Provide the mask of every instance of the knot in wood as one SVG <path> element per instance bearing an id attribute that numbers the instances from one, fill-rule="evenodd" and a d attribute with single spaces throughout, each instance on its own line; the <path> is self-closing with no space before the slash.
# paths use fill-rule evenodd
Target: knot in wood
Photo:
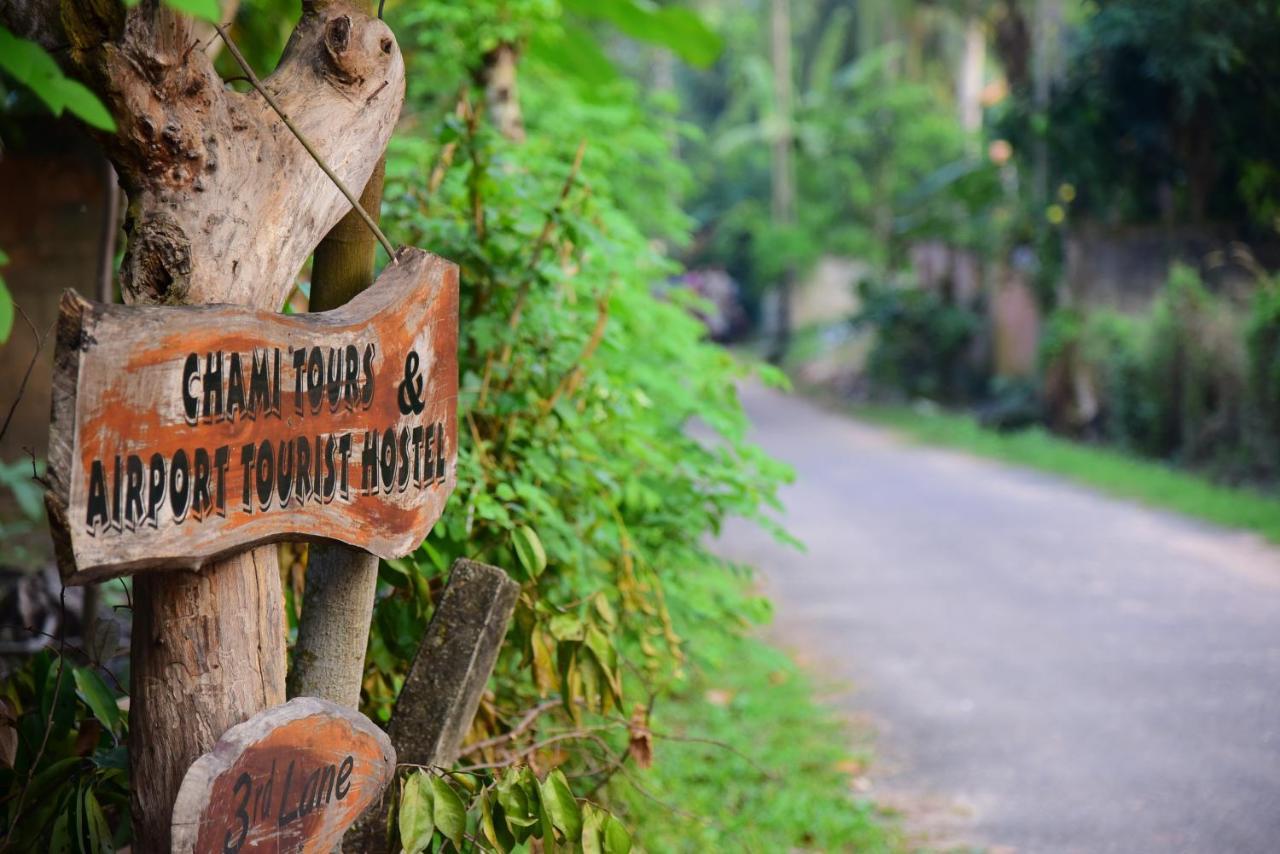
<path id="1" fill-rule="evenodd" d="M 391 30 L 379 19 L 332 9 L 332 15 L 324 25 L 322 72 L 335 82 L 352 87 L 358 87 L 368 81 L 386 77 L 397 59 L 398 48 Z"/>
<path id="2" fill-rule="evenodd" d="M 129 225 L 130 239 L 121 270 L 122 287 L 130 297 L 130 302 L 146 304 L 180 304 L 185 302 L 189 291 L 192 267 L 190 238 L 174 219 L 161 212 L 147 214 L 139 221 Z"/>

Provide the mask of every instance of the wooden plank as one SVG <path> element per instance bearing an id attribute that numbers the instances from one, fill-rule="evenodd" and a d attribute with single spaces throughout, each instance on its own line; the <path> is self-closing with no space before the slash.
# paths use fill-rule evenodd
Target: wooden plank
<path id="1" fill-rule="evenodd" d="M 457 760 L 461 744 L 470 728 L 502 644 L 521 589 L 502 569 L 466 559 L 458 559 L 453 565 L 448 582 L 404 682 L 388 731 L 407 763 L 450 766 Z"/>
<path id="2" fill-rule="evenodd" d="M 344 831 L 380 796 L 395 774 L 396 755 L 386 734 L 365 716 L 327 701 L 305 696 L 266 710 L 227 731 L 209 752 L 197 759 L 184 778 L 174 805 L 172 824 L 173 854 L 275 852 L 330 852 L 337 845 Z"/>
<path id="3" fill-rule="evenodd" d="M 453 565 L 448 582 L 407 675 L 388 730 L 401 763 L 450 767 L 457 761 L 462 742 L 470 728 L 502 644 L 521 589 L 502 569 L 460 558 Z M 358 821 L 345 840 L 347 850 L 379 854 L 387 851 L 386 830 L 391 797 L 387 795 Z"/>
<path id="4" fill-rule="evenodd" d="M 127 307 L 90 303 L 70 292 L 64 294 L 58 328 L 50 441 L 50 487 L 45 497 L 64 581 L 72 585 L 156 567 L 195 569 L 211 559 L 259 544 L 287 539 L 338 540 L 389 558 L 411 552 L 430 531 L 455 483 L 458 267 L 422 250 L 404 249 L 371 288 L 332 312 L 290 316 L 230 306 Z"/>

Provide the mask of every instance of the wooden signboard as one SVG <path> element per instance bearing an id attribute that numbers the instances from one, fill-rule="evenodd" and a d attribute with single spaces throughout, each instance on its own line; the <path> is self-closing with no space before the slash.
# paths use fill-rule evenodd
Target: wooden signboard
<path id="1" fill-rule="evenodd" d="M 89 303 L 69 291 L 63 297 L 57 335 L 47 501 L 62 578 L 72 585 L 154 567 L 196 568 L 206 561 L 253 545 L 286 539 L 335 539 L 390 559 L 414 550 L 439 516 L 455 482 L 456 440 L 458 274 L 456 265 L 421 250 L 404 249 L 369 289 L 334 311 L 290 316 L 230 306 L 128 307 Z"/>
<path id="2" fill-rule="evenodd" d="M 264 711 L 227 731 L 209 752 L 199 758 L 186 773 L 174 805 L 172 824 L 173 854 L 213 852 L 236 854 L 255 852 L 331 852 L 347 828 L 378 798 L 394 776 L 396 757 L 387 735 L 362 714 L 320 699 L 303 697 Z"/>

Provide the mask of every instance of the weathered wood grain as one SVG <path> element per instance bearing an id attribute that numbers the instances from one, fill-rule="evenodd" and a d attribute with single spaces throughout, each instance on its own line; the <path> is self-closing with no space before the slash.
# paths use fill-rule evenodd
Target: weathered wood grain
<path id="1" fill-rule="evenodd" d="M 57 340 L 53 420 L 51 424 L 49 509 L 63 577 L 72 584 L 155 567 L 198 567 L 207 560 L 258 544 L 285 539 L 339 540 L 388 558 L 406 554 L 420 543 L 442 510 L 455 481 L 457 370 L 457 267 L 421 250 L 403 249 L 372 288 L 339 309 L 291 317 L 229 306 L 125 307 L 89 303 L 69 292 L 64 298 Z"/>
<path id="2" fill-rule="evenodd" d="M 406 677 L 388 731 L 402 763 L 450 767 L 457 761 L 463 740 L 471 726 L 506 633 L 521 588 L 502 569 L 461 558 L 454 563 L 448 583 Z M 377 854 L 388 851 L 385 831 L 391 798 L 385 797 L 354 826 L 347 838 L 348 850 Z"/>
<path id="3" fill-rule="evenodd" d="M 330 852 L 341 838 L 345 829 L 380 796 L 394 775 L 396 756 L 388 736 L 365 716 L 327 701 L 305 697 L 266 710 L 227 731 L 186 773 L 174 805 L 172 823 L 172 851 L 176 854 L 275 852 Z"/>

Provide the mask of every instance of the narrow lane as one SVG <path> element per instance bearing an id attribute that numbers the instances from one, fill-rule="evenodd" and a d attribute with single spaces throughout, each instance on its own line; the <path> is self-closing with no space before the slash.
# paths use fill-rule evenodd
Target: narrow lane
<path id="1" fill-rule="evenodd" d="M 870 716 L 878 732 L 872 795 L 921 804 L 949 819 L 948 839 L 1020 852 L 1185 852 L 1280 853 L 1280 551 L 1253 538 L 1114 500 L 1055 479 L 954 453 L 919 447 L 800 399 L 753 387 L 743 392 L 759 444 L 797 469 L 797 482 L 784 491 L 787 526 L 809 549 L 800 555 L 743 522 L 729 526 L 718 546 L 723 553 L 761 567 L 777 606 L 776 632 L 824 678 L 853 686 L 839 701 L 853 714 Z"/>

